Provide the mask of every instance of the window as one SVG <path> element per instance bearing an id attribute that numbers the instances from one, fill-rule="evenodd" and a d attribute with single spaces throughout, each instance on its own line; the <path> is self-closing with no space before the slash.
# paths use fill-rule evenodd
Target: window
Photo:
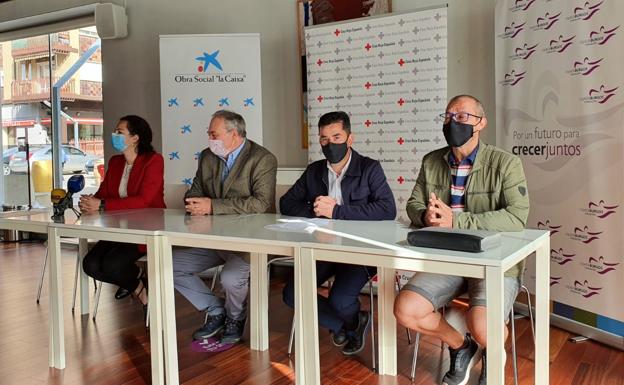
<path id="1" fill-rule="evenodd" d="M 51 85 L 63 77 L 76 61 L 98 38 L 94 27 L 80 29 L 14 40 L 0 43 L 0 60 L 2 115 L 0 126 L 1 143 L 0 152 L 3 162 L 3 171 L 0 175 L 0 203 L 10 205 L 36 204 L 49 207 L 53 173 L 51 169 L 52 149 Z M 101 53 L 99 48 L 84 67 L 80 67 L 60 89 L 63 126 L 58 139 L 64 147 L 61 155 L 62 169 L 62 184 L 64 188 L 71 173 L 83 173 L 86 180 L 85 193 L 94 193 L 102 179 L 97 172 L 98 165 L 103 163 L 102 120 L 102 102 Z"/>
<path id="2" fill-rule="evenodd" d="M 49 62 L 40 62 L 38 63 L 37 64 L 37 69 L 38 77 L 41 79 L 49 78 L 50 71 L 49 70 Z"/>

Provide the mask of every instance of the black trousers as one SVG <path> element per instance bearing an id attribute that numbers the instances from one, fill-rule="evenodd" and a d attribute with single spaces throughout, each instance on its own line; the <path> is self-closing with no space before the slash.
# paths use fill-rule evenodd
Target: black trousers
<path id="1" fill-rule="evenodd" d="M 334 279 L 328 298 L 318 294 L 318 314 L 320 326 L 337 333 L 342 329 L 352 329 L 357 325 L 360 308 L 359 296 L 362 289 L 371 277 L 376 274 L 376 268 L 357 265 L 346 264 L 322 261 L 317 261 L 316 265 L 317 273 L 317 286 L 321 285 L 333 275 Z M 294 308 L 294 281 L 292 280 L 283 288 L 283 300 L 289 307 Z"/>
<path id="2" fill-rule="evenodd" d="M 100 241 L 88 252 L 83 261 L 83 269 L 86 274 L 100 281 L 117 285 L 132 292 L 138 287 L 140 268 L 134 263 L 144 255 L 138 249 L 137 245 L 125 243 L 105 241 Z"/>

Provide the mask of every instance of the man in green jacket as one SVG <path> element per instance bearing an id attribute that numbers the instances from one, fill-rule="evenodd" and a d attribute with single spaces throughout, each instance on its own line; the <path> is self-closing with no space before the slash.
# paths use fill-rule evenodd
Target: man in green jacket
<path id="1" fill-rule="evenodd" d="M 214 113 L 208 129 L 209 147 L 201 153 L 198 169 L 192 185 L 185 196 L 186 211 L 191 215 L 249 214 L 266 212 L 274 207 L 277 165 L 276 157 L 263 147 L 246 138 L 245 122 L 242 116 L 234 112 L 222 110 Z M 205 312 L 205 321 L 203 326 L 194 332 L 193 338 L 199 340 L 214 336 L 223 331 L 221 343 L 234 343 L 240 340 L 244 328 L 246 300 L 248 294 L 249 264 L 248 257 L 245 253 L 197 248 L 175 248 L 173 256 L 174 287 L 199 310 Z M 205 270 L 222 264 L 221 283 L 225 293 L 225 301 L 215 295 L 212 291 L 196 274 Z"/>
<path id="2" fill-rule="evenodd" d="M 526 181 L 521 161 L 518 157 L 480 141 L 480 133 L 488 124 L 482 104 L 474 96 L 460 95 L 451 99 L 444 114 L 443 133 L 449 146 L 432 152 L 425 156 L 411 196 L 407 203 L 407 213 L 414 225 L 420 227 L 437 227 L 499 231 L 519 231 L 525 228 L 529 210 L 529 201 Z M 416 273 L 404 287 L 395 300 L 394 313 L 400 323 L 423 334 L 436 336 L 448 345 L 450 356 L 450 368 L 443 378 L 444 385 L 462 385 L 468 382 L 470 370 L 478 360 L 478 345 L 483 348 L 482 370 L 479 385 L 486 384 L 485 348 L 487 343 L 486 334 L 486 297 L 485 280 L 427 273 Z M 469 333 L 463 335 L 447 323 L 438 310 L 460 295 L 467 292 L 469 297 L 469 309 L 466 316 Z M 520 263 L 506 273 L 504 284 L 505 315 L 509 314 L 518 292 L 523 267 Z"/>

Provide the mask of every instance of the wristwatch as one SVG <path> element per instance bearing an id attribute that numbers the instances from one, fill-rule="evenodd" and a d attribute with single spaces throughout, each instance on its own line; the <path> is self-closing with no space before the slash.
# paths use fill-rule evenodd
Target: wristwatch
<path id="1" fill-rule="evenodd" d="M 99 212 L 103 212 L 105 209 L 105 200 L 102 199 L 101 201 L 100 199 Z"/>

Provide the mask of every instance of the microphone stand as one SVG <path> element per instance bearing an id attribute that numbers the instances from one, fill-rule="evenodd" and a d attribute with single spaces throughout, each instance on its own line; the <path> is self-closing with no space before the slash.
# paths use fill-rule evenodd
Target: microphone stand
<path id="1" fill-rule="evenodd" d="M 71 209 L 77 217 L 78 218 L 82 217 L 81 216 L 81 212 L 76 209 L 72 206 Z"/>

